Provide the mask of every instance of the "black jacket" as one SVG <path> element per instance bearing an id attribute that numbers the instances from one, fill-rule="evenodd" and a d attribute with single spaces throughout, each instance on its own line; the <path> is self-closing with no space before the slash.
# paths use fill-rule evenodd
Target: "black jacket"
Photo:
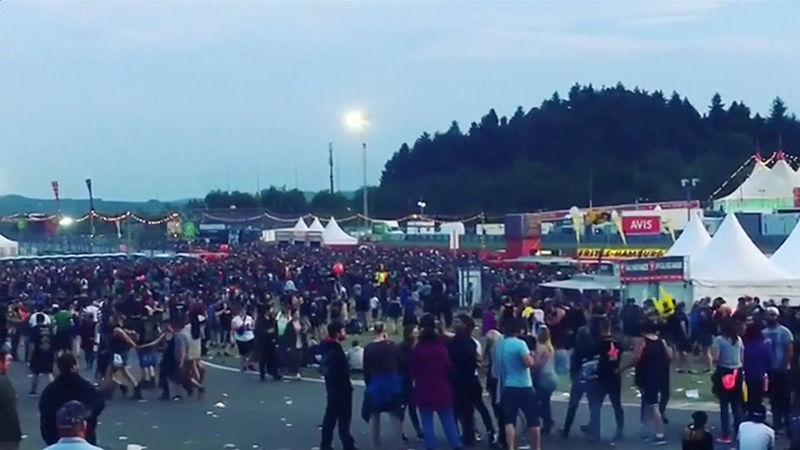
<path id="1" fill-rule="evenodd" d="M 329 395 L 336 395 L 352 391 L 352 387 L 350 379 L 350 370 L 347 358 L 341 344 L 337 341 L 330 338 L 326 338 L 320 343 L 321 365 L 320 369 L 324 375 L 326 388 Z"/>
<path id="2" fill-rule="evenodd" d="M 59 439 L 59 435 L 56 422 L 56 414 L 60 407 L 72 400 L 80 401 L 87 409 L 91 411 L 91 415 L 87 421 L 88 429 L 86 440 L 92 444 L 96 444 L 96 432 L 97 420 L 105 405 L 103 398 L 96 388 L 86 380 L 77 374 L 68 373 L 60 375 L 43 390 L 39 403 L 40 419 L 40 427 L 43 440 L 49 445 L 55 444 Z"/>

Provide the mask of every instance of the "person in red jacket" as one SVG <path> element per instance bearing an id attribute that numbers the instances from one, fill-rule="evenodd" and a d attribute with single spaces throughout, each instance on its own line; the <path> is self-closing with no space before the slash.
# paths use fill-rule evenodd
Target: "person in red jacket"
<path id="1" fill-rule="evenodd" d="M 421 318 L 419 340 L 411 354 L 410 373 L 414 383 L 414 400 L 419 409 L 423 430 L 425 449 L 436 449 L 437 439 L 434 432 L 433 417 L 434 413 L 438 414 L 449 444 L 452 449 L 461 449 L 461 443 L 455 421 L 453 409 L 453 396 L 449 376 L 452 365 L 445 344 L 437 332 L 435 320 L 432 315 L 427 315 Z"/>

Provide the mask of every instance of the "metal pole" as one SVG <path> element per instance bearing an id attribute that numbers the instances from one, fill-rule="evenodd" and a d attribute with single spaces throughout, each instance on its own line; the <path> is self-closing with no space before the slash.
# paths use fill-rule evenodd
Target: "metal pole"
<path id="1" fill-rule="evenodd" d="M 363 158 L 363 191 L 362 195 L 363 205 L 363 214 L 365 217 L 365 221 L 367 220 L 366 218 L 369 217 L 368 210 L 368 204 L 367 181 L 367 146 L 366 142 L 362 142 Z"/>

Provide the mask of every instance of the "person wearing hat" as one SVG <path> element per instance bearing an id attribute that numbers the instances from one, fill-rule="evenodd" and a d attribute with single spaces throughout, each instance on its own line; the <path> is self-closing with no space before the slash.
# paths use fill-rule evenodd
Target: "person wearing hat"
<path id="1" fill-rule="evenodd" d="M 56 443 L 45 448 L 44 450 L 100 450 L 100 448 L 89 443 L 86 439 L 88 428 L 87 422 L 91 415 L 91 413 L 80 401 L 72 400 L 63 405 L 56 413 L 56 422 L 58 429 L 59 439 Z"/>
<path id="2" fill-rule="evenodd" d="M 766 414 L 766 410 L 764 406 L 760 404 L 752 404 L 748 413 L 747 421 L 740 424 L 738 435 L 738 448 L 741 450 L 773 450 L 775 447 L 775 431 L 765 423 Z"/>
<path id="3" fill-rule="evenodd" d="M 9 351 L 5 345 L 0 345 L 0 419 L 0 450 L 15 450 L 19 449 L 22 436 L 19 418 L 17 408 L 17 397 L 14 389 L 9 379 L 6 374 L 11 363 L 12 357 Z"/>

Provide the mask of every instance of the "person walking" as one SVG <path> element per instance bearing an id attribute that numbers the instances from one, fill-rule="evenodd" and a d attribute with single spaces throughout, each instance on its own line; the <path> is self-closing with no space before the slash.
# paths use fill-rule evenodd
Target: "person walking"
<path id="1" fill-rule="evenodd" d="M 744 343 L 743 366 L 747 395 L 746 404 L 748 410 L 752 404 L 762 404 L 764 398 L 767 392 L 768 376 L 768 371 L 772 365 L 770 346 L 765 341 L 761 328 L 757 324 L 753 323 L 747 326 L 743 339 Z"/>
<path id="2" fill-rule="evenodd" d="M 327 325 L 328 336 L 320 343 L 321 350 L 320 369 L 324 377 L 327 396 L 327 403 L 322 424 L 321 450 L 332 450 L 333 430 L 338 424 L 339 437 L 344 450 L 356 450 L 355 442 L 350 432 L 350 424 L 352 416 L 352 385 L 350 379 L 350 370 L 347 359 L 341 344 L 347 337 L 344 324 L 338 320 Z"/>
<path id="3" fill-rule="evenodd" d="M 303 362 L 305 352 L 308 347 L 308 336 L 307 338 L 308 327 L 306 323 L 302 320 L 298 309 L 292 309 L 290 315 L 291 319 L 288 323 L 283 334 L 283 344 L 287 352 L 287 371 L 296 378 L 300 380 L 300 368 Z"/>
<path id="4" fill-rule="evenodd" d="M 652 321 L 647 321 L 642 327 L 642 339 L 636 342 L 632 359 L 627 367 L 635 366 L 635 384 L 640 389 L 643 412 L 643 424 L 646 428 L 641 431 L 644 439 L 652 439 L 652 446 L 662 446 L 667 444 L 662 413 L 660 409 L 661 401 L 665 391 L 668 391 L 669 382 L 670 364 L 672 356 L 670 348 L 658 333 L 659 323 Z"/>
<path id="5" fill-rule="evenodd" d="M 533 370 L 533 382 L 538 403 L 538 408 L 542 421 L 542 434 L 549 434 L 554 423 L 551 410 L 551 397 L 557 386 L 558 381 L 558 377 L 555 371 L 554 358 L 554 349 L 551 342 L 550 329 L 543 325 L 539 330 L 537 337 L 537 345 L 535 359 L 535 364 Z"/>
<path id="6" fill-rule="evenodd" d="M 79 401 L 72 400 L 68 402 L 57 411 L 56 418 L 56 423 L 58 428 L 59 440 L 55 443 L 45 448 L 44 450 L 102 450 L 101 448 L 91 444 L 87 441 L 88 429 L 88 421 L 91 417 L 91 412 Z"/>
<path id="7" fill-rule="evenodd" d="M 364 404 L 362 408 L 362 417 L 369 422 L 373 447 L 381 448 L 381 440 L 380 419 L 382 413 L 388 413 L 393 431 L 392 442 L 385 448 L 392 449 L 399 449 L 402 445 L 402 432 L 403 402 L 402 381 L 398 369 L 398 353 L 396 344 L 388 339 L 382 322 L 376 322 L 373 326 L 374 340 L 364 348 L 364 379 L 366 387 L 364 395 Z"/>
<path id="8" fill-rule="evenodd" d="M 403 340 L 398 347 L 398 366 L 400 374 L 403 380 L 403 396 L 404 406 L 412 425 L 419 440 L 423 440 L 423 435 L 419 420 L 417 407 L 413 397 L 414 392 L 413 381 L 411 377 L 410 369 L 412 352 L 416 344 L 418 336 L 418 327 L 415 325 L 406 325 L 403 330 Z"/>
<path id="9" fill-rule="evenodd" d="M 528 432 L 529 442 L 532 450 L 541 450 L 540 423 L 536 407 L 537 401 L 533 390 L 530 369 L 534 364 L 534 357 L 527 345 L 520 337 L 527 328 L 527 322 L 523 319 L 515 317 L 504 320 L 504 338 L 497 343 L 493 352 L 493 374 L 498 381 L 500 392 L 500 402 L 502 406 L 507 448 L 511 450 L 516 449 L 516 419 L 521 410 L 525 418 Z"/>
<path id="10" fill-rule="evenodd" d="M 7 375 L 13 357 L 3 344 L 0 344 L 0 419 L 0 450 L 18 450 L 22 439 L 22 435 L 17 405 L 17 397 L 14 388 Z"/>
<path id="11" fill-rule="evenodd" d="M 769 372 L 769 394 L 772 411 L 774 430 L 779 431 L 788 425 L 791 402 L 790 396 L 785 394 L 791 390 L 790 371 L 790 363 L 793 357 L 793 334 L 789 329 L 779 323 L 780 311 L 775 307 L 767 307 L 766 312 L 766 319 L 767 327 L 762 331 L 770 350 L 771 364 Z"/>
<path id="12" fill-rule="evenodd" d="M 255 336 L 255 343 L 259 357 L 259 374 L 262 381 L 266 380 L 266 374 L 269 374 L 274 380 L 279 381 L 281 378 L 277 362 L 277 344 L 278 336 L 277 325 L 272 308 L 268 305 L 261 312 L 256 320 L 254 332 Z"/>
<path id="13" fill-rule="evenodd" d="M 583 365 L 591 360 L 596 354 L 596 346 L 588 326 L 582 326 L 577 329 L 575 340 L 575 346 L 570 357 L 570 364 L 569 371 L 571 384 L 568 407 L 563 428 L 561 433 L 563 438 L 568 438 L 575 416 L 581 400 L 584 395 L 588 394 L 588 390 L 596 380 L 585 380 L 581 378 L 582 369 Z"/>
<path id="14" fill-rule="evenodd" d="M 624 413 L 621 403 L 621 386 L 620 363 L 623 345 L 612 336 L 611 323 L 609 319 L 603 317 L 598 324 L 599 331 L 601 338 L 597 350 L 598 359 L 597 366 L 597 378 L 590 388 L 588 394 L 590 413 L 589 435 L 594 441 L 599 442 L 601 437 L 601 414 L 602 406 L 606 396 L 608 396 L 614 410 L 616 425 L 615 441 L 622 439 L 624 426 Z"/>
<path id="15" fill-rule="evenodd" d="M 456 425 L 453 409 L 453 393 L 450 382 L 450 377 L 452 365 L 448 351 L 441 339 L 436 329 L 435 317 L 427 313 L 420 321 L 421 330 L 418 343 L 412 351 L 410 369 L 410 373 L 414 383 L 414 401 L 418 406 L 421 414 L 425 450 L 435 449 L 437 445 L 433 419 L 434 413 L 438 415 L 449 445 L 453 449 L 461 449 L 461 442 Z M 473 439 L 475 434 L 468 436 L 465 428 L 464 435 Z"/>
<path id="16" fill-rule="evenodd" d="M 66 353 L 59 357 L 56 364 L 59 371 L 59 376 L 43 390 L 39 403 L 40 421 L 40 429 L 43 440 L 49 445 L 55 444 L 59 438 L 57 418 L 57 411 L 68 402 L 76 399 L 88 408 L 89 413 L 86 419 L 86 440 L 90 443 L 96 445 L 97 441 L 96 432 L 98 417 L 106 406 L 102 396 L 94 386 L 79 375 L 78 361 L 72 353 Z"/>
<path id="17" fill-rule="evenodd" d="M 231 326 L 234 333 L 234 339 L 236 343 L 241 361 L 241 371 L 244 372 L 251 368 L 251 354 L 253 349 L 253 345 L 255 337 L 254 332 L 255 323 L 252 316 L 246 307 L 242 306 L 238 314 L 231 320 Z"/>
<path id="18" fill-rule="evenodd" d="M 51 325 L 46 322 L 46 314 L 36 314 L 34 320 L 35 324 L 30 333 L 30 340 L 28 345 L 31 351 L 27 352 L 30 358 L 29 367 L 32 374 L 29 396 L 36 396 L 38 389 L 39 379 L 41 375 L 45 375 L 51 383 L 53 380 L 53 371 L 55 356 L 55 350 L 53 346 L 53 334 Z"/>
<path id="19" fill-rule="evenodd" d="M 742 340 L 738 335 L 736 322 L 731 318 L 725 320 L 721 325 L 721 335 L 715 337 L 712 346 L 712 360 L 715 364 L 716 368 L 712 378 L 712 390 L 719 399 L 720 405 L 721 434 L 717 441 L 723 444 L 729 444 L 733 442 L 731 431 L 730 416 L 733 415 L 733 431 L 737 430 L 741 422 L 742 394 L 742 362 L 744 347 Z"/>

